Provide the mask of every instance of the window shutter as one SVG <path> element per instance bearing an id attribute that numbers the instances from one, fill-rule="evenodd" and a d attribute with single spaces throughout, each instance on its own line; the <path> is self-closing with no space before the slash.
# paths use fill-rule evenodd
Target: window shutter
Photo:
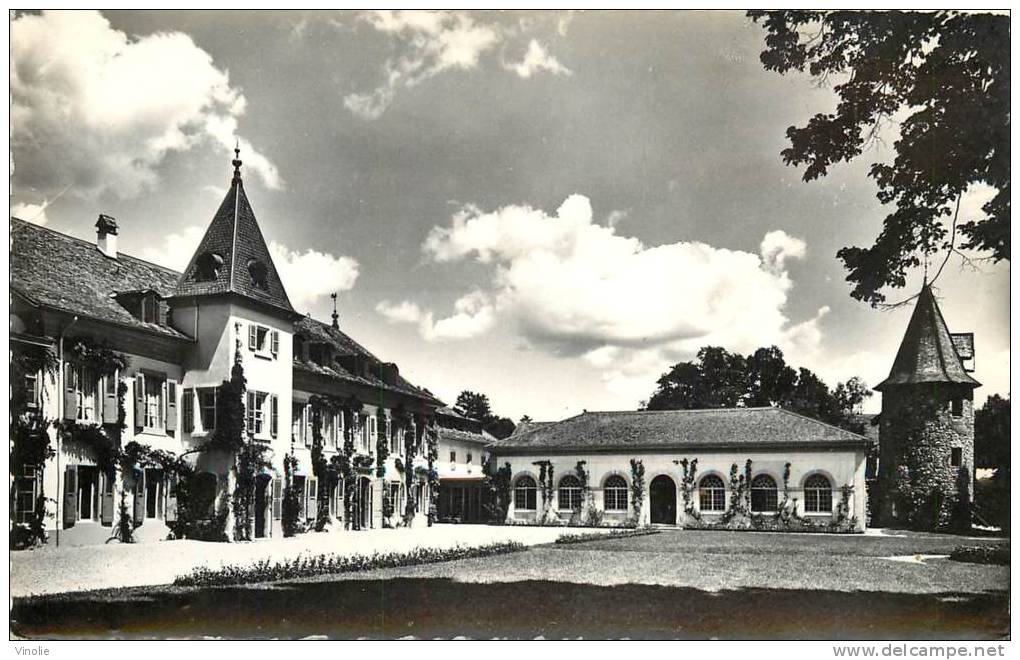
<path id="1" fill-rule="evenodd" d="M 176 381 L 170 380 L 166 380 L 167 398 L 165 429 L 168 431 L 176 431 L 178 426 L 178 415 L 177 394 L 178 390 Z"/>
<path id="2" fill-rule="evenodd" d="M 276 395 L 271 395 L 270 398 L 271 413 L 270 424 L 270 431 L 271 437 L 276 438 L 278 434 L 279 408 L 278 399 Z"/>
<path id="3" fill-rule="evenodd" d="M 313 443 L 313 437 L 314 431 L 312 427 L 313 419 L 313 414 L 311 408 L 311 404 L 304 406 L 303 414 L 305 430 L 304 428 L 304 443 L 306 447 L 312 447 Z"/>
<path id="4" fill-rule="evenodd" d="M 145 395 L 144 374 L 138 374 L 135 378 L 135 395 L 134 418 L 134 425 L 139 428 L 144 427 Z"/>
<path id="5" fill-rule="evenodd" d="M 140 471 L 135 481 L 134 498 L 134 523 L 136 527 L 142 525 L 144 521 L 145 511 L 145 475 L 144 471 Z"/>
<path id="6" fill-rule="evenodd" d="M 307 482 L 309 486 L 308 491 L 308 505 L 307 509 L 308 513 L 308 518 L 314 520 L 317 516 L 317 488 L 318 484 L 316 478 L 309 478 Z"/>
<path id="7" fill-rule="evenodd" d="M 182 402 L 182 430 L 187 433 L 194 432 L 194 419 L 195 397 L 195 392 L 194 388 L 188 388 L 183 391 Z"/>
<path id="8" fill-rule="evenodd" d="M 104 391 L 102 421 L 106 424 L 116 424 L 118 420 L 118 407 L 117 392 L 119 385 L 118 371 L 105 377 L 104 384 Z"/>
<path id="9" fill-rule="evenodd" d="M 279 348 L 279 335 L 278 331 L 274 330 L 271 333 L 271 352 L 274 357 L 278 356 Z"/>
<path id="10" fill-rule="evenodd" d="M 274 479 L 273 484 L 273 520 L 282 520 L 282 482 L 278 479 Z"/>
<path id="11" fill-rule="evenodd" d="M 165 523 L 172 524 L 177 521 L 177 483 L 176 478 L 172 475 L 168 475 L 164 480 L 167 494 L 166 498 L 165 519 Z"/>
<path id="12" fill-rule="evenodd" d="M 256 401 L 255 392 L 249 391 L 246 398 L 247 405 L 246 406 L 246 431 L 249 433 L 254 433 L 255 421 L 255 409 Z"/>
<path id="13" fill-rule="evenodd" d="M 257 347 L 257 328 L 255 324 L 249 324 L 249 350 L 255 351 Z"/>
<path id="14" fill-rule="evenodd" d="M 75 375 L 73 368 L 69 363 L 65 363 L 65 371 L 64 376 L 65 386 L 63 399 L 64 403 L 63 418 L 66 420 L 75 420 L 77 415 L 77 398 L 74 385 Z"/>
<path id="15" fill-rule="evenodd" d="M 100 475 L 102 497 L 101 504 L 101 524 L 106 525 L 112 525 L 114 514 L 114 490 L 113 485 L 114 477 L 112 473 L 104 473 Z"/>
<path id="16" fill-rule="evenodd" d="M 63 518 L 65 528 L 73 526 L 77 519 L 77 469 L 75 465 L 65 468 L 63 507 L 64 505 Z"/>

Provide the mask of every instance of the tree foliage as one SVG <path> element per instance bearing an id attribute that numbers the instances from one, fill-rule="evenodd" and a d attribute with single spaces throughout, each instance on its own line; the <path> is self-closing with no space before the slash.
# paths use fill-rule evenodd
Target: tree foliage
<path id="1" fill-rule="evenodd" d="M 496 438 L 501 439 L 505 438 L 512 434 L 516 426 L 510 418 L 494 415 L 487 395 L 467 390 L 463 390 L 458 396 L 454 407 L 462 414 L 473 419 L 480 421 L 484 430 Z"/>
<path id="2" fill-rule="evenodd" d="M 982 407 L 975 411 L 975 466 L 981 468 L 997 469 L 1004 468 L 1007 472 L 1010 467 L 1010 397 L 1004 398 L 996 394 L 990 396 Z"/>
<path id="3" fill-rule="evenodd" d="M 864 428 L 854 413 L 871 393 L 861 379 L 854 377 L 831 390 L 816 374 L 807 369 L 795 370 L 786 363 L 782 351 L 777 347 L 760 348 L 748 356 L 731 353 L 720 347 L 707 346 L 700 350 L 695 361 L 677 363 L 658 380 L 656 388 L 644 408 L 651 410 L 778 406 L 857 432 L 862 432 Z"/>
<path id="4" fill-rule="evenodd" d="M 756 11 L 748 15 L 766 29 L 765 48 L 760 57 L 765 69 L 783 74 L 793 71 L 807 72 L 821 82 L 840 81 L 832 87 L 839 99 L 833 112 L 815 114 L 805 126 L 787 128 L 790 145 L 781 154 L 786 165 L 803 166 L 805 182 L 824 176 L 834 164 L 853 160 L 879 140 L 884 126 L 898 122 L 894 162 L 874 162 L 868 175 L 876 181 L 879 201 L 894 207 L 884 220 L 883 228 L 872 247 L 844 247 L 836 253 L 846 267 L 854 298 L 876 305 L 885 301 L 882 288 L 905 286 L 907 269 L 918 266 L 930 254 L 972 249 L 996 261 L 1010 259 L 1010 41 L 1008 16 L 957 12 Z M 983 216 L 958 217 L 961 197 L 980 183 L 992 187 L 996 195 L 982 207 Z"/>

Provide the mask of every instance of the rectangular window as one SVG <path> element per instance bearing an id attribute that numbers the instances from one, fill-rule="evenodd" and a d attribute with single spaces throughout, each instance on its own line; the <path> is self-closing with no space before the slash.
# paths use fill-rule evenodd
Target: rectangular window
<path id="1" fill-rule="evenodd" d="M 141 320 L 146 323 L 158 323 L 158 302 L 154 296 L 150 294 L 143 296 L 141 303 Z"/>
<path id="2" fill-rule="evenodd" d="M 456 451 L 451 451 L 450 454 L 450 461 L 451 463 L 455 463 L 457 459 L 456 456 Z"/>
<path id="3" fill-rule="evenodd" d="M 163 430 L 164 392 L 165 378 L 157 375 L 146 374 L 144 381 L 144 412 L 143 427 L 147 429 Z"/>
<path id="4" fill-rule="evenodd" d="M 38 373 L 33 373 L 29 374 L 25 374 L 23 382 L 23 391 L 26 405 L 28 409 L 32 410 L 38 408 L 40 398 Z"/>
<path id="5" fill-rule="evenodd" d="M 183 393 L 182 404 L 182 423 L 184 432 L 189 433 L 194 432 L 194 424 L 195 418 L 194 405 L 195 393 L 194 389 L 185 389 Z"/>
<path id="6" fill-rule="evenodd" d="M 366 417 L 363 415 L 359 416 L 360 436 L 361 451 L 367 453 L 369 450 L 369 434 L 368 421 Z"/>
<path id="7" fill-rule="evenodd" d="M 470 465 L 471 463 L 472 465 L 473 457 L 471 453 L 467 453 L 466 458 L 466 463 Z"/>
<path id="8" fill-rule="evenodd" d="M 39 485 L 38 472 L 33 466 L 23 466 L 22 470 L 16 475 L 14 484 L 15 496 L 15 521 L 22 523 L 28 523 L 34 517 Z"/>
<path id="9" fill-rule="evenodd" d="M 394 455 L 400 455 L 402 450 L 401 444 L 402 432 L 397 426 L 395 419 L 391 418 L 390 419 L 387 427 L 390 434 L 390 453 Z"/>
<path id="10" fill-rule="evenodd" d="M 255 391 L 249 391 L 247 394 L 246 411 L 246 423 L 248 432 L 256 437 L 263 437 L 265 432 L 265 412 L 264 408 L 268 396 L 266 393 Z"/>
<path id="11" fill-rule="evenodd" d="M 952 447 L 951 450 L 951 454 L 950 459 L 951 467 L 960 467 L 962 464 L 962 448 L 958 447 Z"/>
<path id="12" fill-rule="evenodd" d="M 951 413 L 953 417 L 961 417 L 963 414 L 963 399 L 958 397 L 951 400 Z"/>
<path id="13" fill-rule="evenodd" d="M 201 388 L 197 390 L 199 406 L 201 429 L 206 432 L 211 432 L 215 430 L 216 426 L 217 388 Z"/>
<path id="14" fill-rule="evenodd" d="M 71 379 L 76 401 L 76 420 L 86 422 L 97 422 L 97 408 L 99 380 L 91 371 L 78 367 L 69 366 L 68 375 Z"/>
<path id="15" fill-rule="evenodd" d="M 257 354 L 262 356 L 275 358 L 279 350 L 279 336 L 277 331 L 272 330 L 268 327 L 252 323 L 249 327 L 249 349 Z"/>
<path id="16" fill-rule="evenodd" d="M 304 403 L 297 401 L 292 401 L 292 443 L 298 443 L 302 441 L 304 437 L 303 428 L 304 430 L 303 417 L 305 407 Z"/>

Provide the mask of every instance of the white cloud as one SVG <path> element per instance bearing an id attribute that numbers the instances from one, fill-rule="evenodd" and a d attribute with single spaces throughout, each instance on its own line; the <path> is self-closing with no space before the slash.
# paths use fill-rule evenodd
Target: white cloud
<path id="1" fill-rule="evenodd" d="M 179 233 L 172 233 L 164 237 L 162 244 L 150 245 L 142 250 L 140 257 L 146 260 L 180 272 L 186 268 L 205 232 L 205 228 L 198 226 L 187 226 Z"/>
<path id="2" fill-rule="evenodd" d="M 337 256 L 309 249 L 303 252 L 295 251 L 278 242 L 271 242 L 268 249 L 293 306 L 300 310 L 312 305 L 315 301 L 335 291 L 344 291 L 353 288 L 359 273 L 359 264 L 355 259 L 345 256 Z M 161 244 L 143 249 L 140 256 L 144 259 L 183 272 L 204 234 L 205 228 L 198 226 L 188 226 L 180 232 L 167 235 Z"/>
<path id="3" fill-rule="evenodd" d="M 395 304 L 382 300 L 376 307 L 376 311 L 385 317 L 392 323 L 417 323 L 420 335 L 429 342 L 472 338 L 485 333 L 494 325 L 496 319 L 495 310 L 489 297 L 484 291 L 476 290 L 456 300 L 454 304 L 454 315 L 435 321 L 432 311 L 422 311 L 417 304 L 407 301 Z"/>
<path id="4" fill-rule="evenodd" d="M 11 216 L 40 225 L 44 225 L 48 223 L 48 218 L 45 212 L 49 204 L 49 200 L 44 200 L 42 204 L 20 203 L 14 204 L 11 208 Z"/>
<path id="5" fill-rule="evenodd" d="M 390 301 L 384 300 L 376 305 L 376 311 L 385 317 L 390 323 L 418 323 L 422 318 L 422 313 L 418 305 L 407 301 L 403 301 L 399 303 L 391 303 Z"/>
<path id="6" fill-rule="evenodd" d="M 806 244 L 803 240 L 790 236 L 781 230 L 772 230 L 765 235 L 760 246 L 760 252 L 767 267 L 773 272 L 782 272 L 785 267 L 785 259 L 790 258 L 803 258 L 806 253 Z"/>
<path id="7" fill-rule="evenodd" d="M 337 291 L 344 291 L 352 289 L 359 274 L 359 264 L 355 259 L 345 256 L 336 257 L 330 254 L 309 249 L 302 253 L 291 249 L 277 242 L 271 242 L 269 246 L 271 255 L 293 306 L 299 310 L 311 305 L 318 299 Z"/>
<path id="8" fill-rule="evenodd" d="M 571 71 L 564 66 L 554 57 L 536 40 L 532 39 L 523 59 L 518 63 L 506 62 L 502 63 L 505 69 L 515 72 L 521 78 L 529 78 L 537 72 L 544 71 L 558 75 L 571 75 Z"/>
<path id="9" fill-rule="evenodd" d="M 608 388 L 637 400 L 649 395 L 656 379 L 671 363 L 692 357 L 704 344 L 722 345 L 733 351 L 749 352 L 763 345 L 776 344 L 794 354 L 815 350 L 822 337 L 820 323 L 829 309 L 820 309 L 816 317 L 792 325 L 784 313 L 791 282 L 785 269 L 788 260 L 802 257 L 807 249 L 803 241 L 779 231 L 769 232 L 762 241 L 761 254 L 718 248 L 697 241 L 646 247 L 636 238 L 617 235 L 615 227 L 596 224 L 590 201 L 582 195 L 570 195 L 553 215 L 528 206 L 508 206 L 489 212 L 468 205 L 456 213 L 447 226 L 433 227 L 422 247 L 427 257 L 440 264 L 470 259 L 491 266 L 491 281 L 487 289 L 473 294 L 479 301 L 473 309 L 492 314 L 473 328 L 493 327 L 497 321 L 505 322 L 532 346 L 562 356 L 579 356 L 601 372 Z M 419 309 L 419 324 L 432 313 Z"/>
<path id="10" fill-rule="evenodd" d="M 354 92 L 344 96 L 343 103 L 349 111 L 366 120 L 376 120 L 388 109 L 398 89 L 412 87 L 438 74 L 452 70 L 471 70 L 477 68 L 482 56 L 513 39 L 521 37 L 527 28 L 507 28 L 496 23 L 479 21 L 467 13 L 456 11 L 403 11 L 379 10 L 360 13 L 360 20 L 389 37 L 399 55 L 388 59 L 383 68 L 384 82 L 370 92 Z M 523 61 L 517 64 L 504 66 L 525 78 L 542 70 L 554 73 L 570 73 L 534 38 Z"/>
<path id="11" fill-rule="evenodd" d="M 209 54 L 197 46 L 188 35 L 178 32 L 163 32 L 136 38 L 114 29 L 104 17 L 95 11 L 57 11 L 17 17 L 11 24 L 11 137 L 16 185 L 45 191 L 72 184 L 76 193 L 89 195 L 108 191 L 125 198 L 138 195 L 158 181 L 158 168 L 168 153 L 188 151 L 211 140 L 226 156 L 234 146 L 238 118 L 245 110 L 245 97 L 230 85 L 228 74 L 215 66 Z M 242 139 L 242 159 L 271 188 L 283 185 L 274 165 Z"/>

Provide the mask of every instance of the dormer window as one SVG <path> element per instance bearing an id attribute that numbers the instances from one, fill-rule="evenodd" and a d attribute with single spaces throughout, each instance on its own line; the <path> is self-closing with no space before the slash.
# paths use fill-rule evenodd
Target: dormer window
<path id="1" fill-rule="evenodd" d="M 265 263 L 259 260 L 253 259 L 247 263 L 248 270 L 251 277 L 252 284 L 257 288 L 264 290 L 268 290 L 268 269 Z"/>
<path id="2" fill-rule="evenodd" d="M 223 257 L 218 254 L 211 252 L 204 252 L 196 259 L 194 279 L 197 281 L 213 281 L 218 278 L 219 272 L 224 263 Z"/>
<path id="3" fill-rule="evenodd" d="M 140 304 L 140 320 L 146 323 L 158 324 L 159 320 L 159 302 L 155 294 L 149 293 L 142 296 Z"/>

